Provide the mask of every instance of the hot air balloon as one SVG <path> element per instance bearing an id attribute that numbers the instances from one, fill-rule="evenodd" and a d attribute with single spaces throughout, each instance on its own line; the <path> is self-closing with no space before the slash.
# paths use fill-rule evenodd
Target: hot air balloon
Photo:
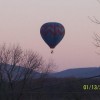
<path id="1" fill-rule="evenodd" d="M 43 24 L 41 27 L 40 32 L 41 36 L 48 46 L 52 49 L 53 49 L 58 45 L 56 44 L 60 44 L 59 43 L 63 38 L 65 34 L 65 30 L 63 25 L 57 22 L 50 22 Z M 53 53 L 53 50 L 50 52 Z"/>

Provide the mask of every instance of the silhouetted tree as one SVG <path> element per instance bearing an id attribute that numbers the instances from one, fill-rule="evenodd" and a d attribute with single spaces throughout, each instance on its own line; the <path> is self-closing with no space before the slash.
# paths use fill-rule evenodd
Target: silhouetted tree
<path id="1" fill-rule="evenodd" d="M 99 34 L 95 33 L 94 36 L 95 43 L 93 44 L 97 47 L 100 47 L 100 38 Z M 99 25 L 100 24 L 100 20 L 98 20 L 95 16 L 91 17 L 90 16 L 88 17 L 90 20 L 91 21 L 94 23 Z M 100 4 L 100 0 L 96 0 L 99 2 Z"/>
<path id="2" fill-rule="evenodd" d="M 4 100 L 6 99 L 7 100 L 20 100 L 23 94 L 23 92 L 25 92 L 26 87 L 27 89 L 27 83 L 28 85 L 29 81 L 37 77 L 38 77 L 38 78 L 42 76 L 42 78 L 46 76 L 49 71 L 50 67 L 51 66 L 44 67 L 43 64 L 44 63 L 43 59 L 39 54 L 34 52 L 30 50 L 24 50 L 18 45 L 8 46 L 4 44 L 0 46 L 0 91 L 1 89 L 0 94 L 2 90 L 3 97 L 1 95 L 0 97 L 5 98 Z M 38 72 L 44 72 L 38 75 Z M 45 74 L 44 76 L 42 75 Z"/>

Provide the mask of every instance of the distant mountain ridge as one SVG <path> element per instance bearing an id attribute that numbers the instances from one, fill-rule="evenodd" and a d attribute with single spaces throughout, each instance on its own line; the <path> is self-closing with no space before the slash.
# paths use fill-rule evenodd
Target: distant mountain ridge
<path id="1" fill-rule="evenodd" d="M 92 77 L 93 76 L 100 75 L 100 67 L 89 67 L 87 68 L 80 68 L 70 69 L 58 72 L 54 73 L 51 73 L 50 76 L 53 77 L 59 78 L 70 77 L 83 78 Z"/>
<path id="2" fill-rule="evenodd" d="M 49 77 L 64 78 L 69 77 L 82 78 L 86 78 L 94 76 L 100 75 L 100 67 L 89 67 L 85 68 L 77 68 L 69 69 L 58 72 L 53 73 L 49 73 L 48 77 L 49 75 Z M 12 74 L 13 78 L 16 77 L 16 78 L 16 81 L 19 76 L 21 74 L 22 74 L 20 78 L 20 79 L 24 79 L 22 78 L 24 77 L 22 73 L 25 71 L 27 71 L 28 68 L 27 68 L 20 66 L 16 66 Z M 41 73 L 34 71 L 32 71 L 31 76 L 34 78 L 39 78 L 41 74 Z M 8 65 L 6 69 L 7 71 L 8 69 L 8 71 L 12 69 L 12 66 L 10 65 Z M 4 79 L 7 79 L 7 75 L 5 71 L 3 71 L 4 77 Z M 18 76 L 18 77 L 17 78 L 16 75 Z M 32 70 L 31 68 L 30 70 Z"/>
<path id="3" fill-rule="evenodd" d="M 9 74 L 11 78 L 12 77 L 11 79 L 14 80 L 20 80 L 24 78 L 25 77 L 25 73 L 26 75 L 28 71 L 29 74 L 31 70 L 32 72 L 30 75 L 30 76 L 35 77 L 36 77 L 36 78 L 40 76 L 40 73 L 33 70 L 32 69 L 20 66 L 14 66 L 14 67 L 11 65 L 7 64 L 6 66 L 2 66 L 4 65 L 0 66 L 1 68 L 2 78 L 5 80 L 9 80 Z"/>

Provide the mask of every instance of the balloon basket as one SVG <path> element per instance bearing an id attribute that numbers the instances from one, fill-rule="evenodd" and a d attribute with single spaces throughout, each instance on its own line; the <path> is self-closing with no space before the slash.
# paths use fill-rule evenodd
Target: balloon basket
<path id="1" fill-rule="evenodd" d="M 53 52 L 55 51 L 51 50 L 51 54 L 55 53 Z"/>

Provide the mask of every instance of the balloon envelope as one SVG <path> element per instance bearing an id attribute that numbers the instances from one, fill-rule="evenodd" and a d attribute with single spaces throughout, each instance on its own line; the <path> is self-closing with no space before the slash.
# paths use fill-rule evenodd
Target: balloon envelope
<path id="1" fill-rule="evenodd" d="M 65 30 L 62 24 L 55 22 L 50 22 L 43 24 L 40 30 L 41 35 L 43 39 L 47 44 L 50 48 L 55 48 L 58 43 L 62 40 L 65 34 Z"/>

